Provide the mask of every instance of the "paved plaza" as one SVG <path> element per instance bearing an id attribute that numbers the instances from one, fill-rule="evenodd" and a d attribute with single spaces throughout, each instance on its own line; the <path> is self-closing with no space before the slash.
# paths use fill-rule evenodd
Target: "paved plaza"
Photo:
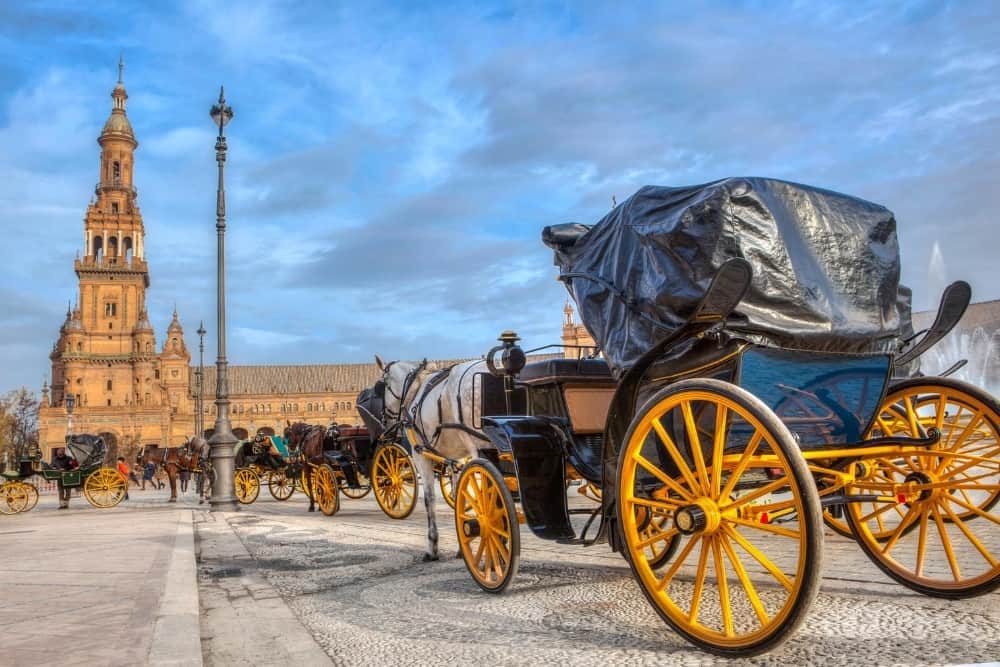
<path id="1" fill-rule="evenodd" d="M 272 500 L 265 488 L 257 502 L 236 513 L 209 513 L 190 493 L 168 506 L 165 491 L 132 491 L 132 498 L 115 509 L 97 510 L 76 498 L 68 512 L 55 510 L 55 497 L 45 496 L 31 513 L 0 518 L 0 576 L 4 582 L 0 624 L 5 640 L 2 665 L 322 665 L 560 664 L 589 665 L 735 664 L 694 649 L 661 622 L 640 592 L 623 560 L 604 545 L 582 548 L 541 541 L 522 530 L 521 568 L 506 595 L 480 593 L 458 558 L 449 509 L 439 502 L 442 561 L 422 563 L 425 522 L 422 505 L 405 521 L 384 517 L 372 498 L 345 500 L 335 518 L 306 512 L 306 501 L 299 493 L 284 503 Z M 780 651 L 736 664 L 927 665 L 983 663 L 1000 658 L 1000 593 L 955 603 L 921 596 L 888 581 L 851 541 L 828 533 L 823 588 L 806 622 Z"/>

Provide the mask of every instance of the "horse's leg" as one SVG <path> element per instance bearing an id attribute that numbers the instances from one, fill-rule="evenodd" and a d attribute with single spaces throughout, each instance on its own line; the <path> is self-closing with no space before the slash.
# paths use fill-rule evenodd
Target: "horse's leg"
<path id="1" fill-rule="evenodd" d="M 316 485 L 312 483 L 312 464 L 307 461 L 303 464 L 302 469 L 305 473 L 306 479 L 306 487 L 310 491 L 305 495 L 309 495 L 309 512 L 316 512 Z"/>
<path id="2" fill-rule="evenodd" d="M 423 558 L 425 562 L 438 560 L 438 530 L 436 525 L 435 506 L 435 479 L 433 467 L 430 460 L 419 454 L 415 454 L 412 458 L 419 474 L 423 491 L 423 495 L 428 524 L 427 547 Z"/>
<path id="3" fill-rule="evenodd" d="M 177 464 L 171 463 L 166 468 L 171 493 L 168 502 L 177 502 L 177 484 L 178 468 Z"/>

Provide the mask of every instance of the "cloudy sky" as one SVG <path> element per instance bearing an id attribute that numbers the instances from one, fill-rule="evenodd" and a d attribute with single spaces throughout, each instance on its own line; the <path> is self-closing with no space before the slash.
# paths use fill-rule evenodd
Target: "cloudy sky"
<path id="1" fill-rule="evenodd" d="M 906 281 L 921 308 L 936 300 L 940 280 L 927 278 L 933 246 L 938 243 L 950 279 L 968 279 L 978 300 L 998 299 L 996 191 L 1000 178 L 1000 7 L 990 2 L 818 2 L 614 3 L 232 3 L 2 3 L 0 10 L 0 213 L 5 238 L 0 290 L 4 310 L 0 341 L 0 392 L 24 384 L 37 389 L 50 369 L 47 356 L 77 285 L 71 261 L 82 248 L 82 218 L 98 177 L 98 134 L 109 112 L 119 53 L 125 54 L 128 113 L 140 143 L 135 171 L 152 280 L 147 303 L 161 340 L 175 303 L 193 348 L 199 318 L 206 321 L 206 360 L 214 361 L 215 164 L 210 109 L 222 82 L 236 115 L 229 128 L 228 201 L 229 358 L 233 364 L 350 362 L 382 357 L 453 357 L 479 355 L 504 327 L 517 329 L 530 345 L 557 341 L 565 295 L 539 234 L 543 225 L 573 220 L 591 224 L 644 184 L 686 185 L 737 175 L 773 176 L 847 192 L 887 205 L 897 214 Z"/>

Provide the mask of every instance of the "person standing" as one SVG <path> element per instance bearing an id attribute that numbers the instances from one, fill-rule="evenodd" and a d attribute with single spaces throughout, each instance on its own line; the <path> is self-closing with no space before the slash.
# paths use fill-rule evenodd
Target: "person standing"
<path id="1" fill-rule="evenodd" d="M 155 482 L 153 481 L 156 467 L 154 463 L 148 462 L 144 465 L 143 471 L 142 490 L 145 490 L 146 486 L 146 482 L 149 481 L 155 489 Z"/>
<path id="2" fill-rule="evenodd" d="M 126 485 L 125 487 L 126 491 L 124 500 L 129 500 L 128 487 L 128 481 L 130 473 L 129 466 L 125 461 L 124 457 L 119 456 L 117 459 L 117 469 L 123 476 L 126 481 Z"/>
<path id="3" fill-rule="evenodd" d="M 191 474 L 190 470 L 185 468 L 181 470 L 179 474 L 181 491 L 182 493 L 186 493 Z"/>
<path id="4" fill-rule="evenodd" d="M 72 470 L 75 466 L 75 460 L 67 454 L 66 449 L 61 447 L 55 450 L 52 463 L 52 467 L 57 470 L 64 471 Z M 59 504 L 58 509 L 68 509 L 68 505 L 71 494 L 71 488 L 64 485 L 61 474 L 57 479 L 57 484 L 59 500 Z"/>

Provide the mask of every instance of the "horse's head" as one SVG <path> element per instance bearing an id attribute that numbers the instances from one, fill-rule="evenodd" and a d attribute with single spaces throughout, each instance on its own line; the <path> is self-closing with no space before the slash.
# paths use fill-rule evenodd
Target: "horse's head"
<path id="1" fill-rule="evenodd" d="M 284 430 L 284 438 L 290 447 L 294 448 L 298 448 L 302 442 L 304 436 L 310 428 L 309 424 L 301 422 L 290 423 L 286 422 L 287 426 Z"/>
<path id="2" fill-rule="evenodd" d="M 381 421 L 383 425 L 387 425 L 391 421 L 398 421 L 402 412 L 410 401 L 415 397 L 422 382 L 421 373 L 427 366 L 426 358 L 420 363 L 405 361 L 393 361 L 385 364 L 377 354 L 375 358 L 378 367 L 382 372 L 382 377 L 373 389 L 376 395 L 382 393 L 382 410 Z"/>

